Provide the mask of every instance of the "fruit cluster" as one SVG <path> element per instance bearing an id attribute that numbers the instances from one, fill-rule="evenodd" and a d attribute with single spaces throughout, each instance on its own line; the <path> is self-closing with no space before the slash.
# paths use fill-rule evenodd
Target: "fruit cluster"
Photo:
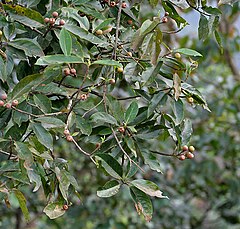
<path id="1" fill-rule="evenodd" d="M 10 108 L 15 107 L 19 104 L 18 100 L 16 100 L 16 99 L 11 102 L 12 103 L 9 102 L 5 103 L 5 100 L 7 100 L 7 95 L 6 94 L 2 94 L 1 97 L 0 103 L 0 107 L 4 107 L 8 109 L 12 109 Z"/>
<path id="2" fill-rule="evenodd" d="M 189 147 L 186 145 L 185 144 L 182 148 L 182 150 L 180 154 L 178 155 L 178 159 L 184 161 L 182 160 L 189 159 L 193 159 L 194 157 L 194 156 L 193 152 L 195 151 L 195 147 L 193 146 L 189 146 Z"/>
<path id="3" fill-rule="evenodd" d="M 75 68 L 66 68 L 62 70 L 64 71 L 63 72 L 64 76 L 70 76 L 68 75 L 76 76 L 77 73 Z"/>
<path id="4" fill-rule="evenodd" d="M 57 19 L 59 15 L 58 12 L 54 11 L 52 14 L 52 18 L 46 18 L 48 17 L 44 18 L 44 21 L 47 25 L 49 22 L 50 26 L 51 26 L 55 25 L 56 21 L 56 19 Z M 62 19 L 60 19 L 59 22 L 59 26 L 61 26 L 65 25 L 65 21 Z"/>
<path id="5" fill-rule="evenodd" d="M 73 138 L 70 134 L 69 130 L 67 129 L 65 129 L 64 132 L 63 132 L 66 138 L 66 139 L 68 142 L 72 142 L 73 140 Z"/>
<path id="6" fill-rule="evenodd" d="M 109 5 L 107 6 L 114 7 L 116 6 L 120 3 L 118 1 L 114 1 L 104 0 L 105 3 Z M 125 2 L 122 3 L 122 8 L 126 8 L 127 7 L 127 3 Z"/>

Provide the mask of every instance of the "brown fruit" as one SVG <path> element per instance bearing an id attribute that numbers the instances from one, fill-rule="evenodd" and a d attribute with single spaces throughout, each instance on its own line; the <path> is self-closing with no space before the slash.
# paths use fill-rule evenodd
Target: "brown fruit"
<path id="1" fill-rule="evenodd" d="M 122 8 L 126 8 L 127 7 L 127 3 L 125 2 L 122 3 Z"/>
<path id="2" fill-rule="evenodd" d="M 68 210 L 69 206 L 68 208 L 68 205 L 64 204 L 66 205 L 63 205 L 63 210 Z"/>
<path id="3" fill-rule="evenodd" d="M 175 55 L 174 55 L 176 59 L 180 59 L 181 58 L 181 54 L 179 53 L 175 53 Z"/>
<path id="4" fill-rule="evenodd" d="M 187 99 L 188 103 L 193 103 L 194 101 L 195 100 L 191 97 L 188 97 Z"/>
<path id="5" fill-rule="evenodd" d="M 115 79 L 111 78 L 110 80 L 109 78 L 109 83 L 112 85 L 116 84 L 115 83 Z"/>
<path id="6" fill-rule="evenodd" d="M 133 22 L 130 18 L 128 21 L 127 19 L 127 24 L 132 25 L 133 23 Z"/>
<path id="7" fill-rule="evenodd" d="M 120 68 L 117 68 L 117 72 L 119 73 L 123 73 L 124 69 L 122 67 L 118 67 Z"/>
<path id="8" fill-rule="evenodd" d="M 18 100 L 13 100 L 12 102 L 12 106 L 17 106 L 19 104 Z"/>
<path id="9" fill-rule="evenodd" d="M 195 150 L 195 147 L 193 146 L 189 146 L 189 150 L 192 154 Z"/>
<path id="10" fill-rule="evenodd" d="M 127 52 L 127 54 L 126 52 L 127 56 L 132 57 L 132 52 Z"/>
<path id="11" fill-rule="evenodd" d="M 71 68 L 70 71 L 71 74 L 76 75 L 76 69 L 75 68 Z"/>
<path id="12" fill-rule="evenodd" d="M 8 103 L 4 106 L 8 109 L 11 109 L 12 105 L 9 103 Z"/>
<path id="13" fill-rule="evenodd" d="M 58 12 L 54 11 L 52 14 L 53 17 L 56 18 L 58 17 Z"/>
<path id="14" fill-rule="evenodd" d="M 183 161 L 183 160 L 187 159 L 186 158 L 184 154 L 181 154 L 178 158 L 178 159 Z"/>
<path id="15" fill-rule="evenodd" d="M 70 133 L 68 129 L 65 129 L 63 133 L 64 133 L 65 137 L 66 136 L 70 135 Z"/>
<path id="16" fill-rule="evenodd" d="M 111 3 L 110 1 L 110 6 L 112 7 L 116 6 L 116 4 L 113 0 Z"/>
<path id="17" fill-rule="evenodd" d="M 88 97 L 87 94 L 82 94 L 80 97 L 81 100 L 85 101 L 87 98 Z"/>
<path id="18" fill-rule="evenodd" d="M 190 152 L 188 152 L 184 155 L 189 159 L 193 159 L 194 158 L 194 154 Z"/>
<path id="19" fill-rule="evenodd" d="M 118 130 L 120 133 L 124 133 L 125 132 L 125 128 L 121 126 L 121 127 L 118 128 Z"/>
<path id="20" fill-rule="evenodd" d="M 100 29 L 95 32 L 97 35 L 102 35 L 103 33 L 104 32 Z"/>
<path id="21" fill-rule="evenodd" d="M 49 21 L 50 24 L 53 25 L 54 25 L 56 20 L 54 19 L 56 18 L 50 18 Z"/>
<path id="22" fill-rule="evenodd" d="M 50 18 L 49 20 L 49 18 L 44 18 L 44 22 L 47 23 L 49 23 Z"/>
<path id="23" fill-rule="evenodd" d="M 0 100 L 0 107 L 3 107 L 4 105 L 4 101 Z"/>
<path id="24" fill-rule="evenodd" d="M 61 26 L 65 25 L 65 20 L 61 19 L 59 22 L 60 27 Z"/>
<path id="25" fill-rule="evenodd" d="M 70 71 L 69 68 L 65 68 L 63 71 L 64 75 L 66 76 L 70 75 Z"/>
<path id="26" fill-rule="evenodd" d="M 1 97 L 1 99 L 6 100 L 7 98 L 7 94 L 2 94 Z"/>
<path id="27" fill-rule="evenodd" d="M 66 139 L 68 142 L 72 142 L 73 141 L 73 137 L 71 135 L 67 135 L 69 136 L 66 136 Z"/>
<path id="28" fill-rule="evenodd" d="M 187 145 L 185 145 L 182 147 L 182 151 L 188 151 L 189 150 Z"/>
<path id="29" fill-rule="evenodd" d="M 167 17 L 163 17 L 162 19 L 162 23 L 167 23 L 168 22 L 168 18 Z"/>

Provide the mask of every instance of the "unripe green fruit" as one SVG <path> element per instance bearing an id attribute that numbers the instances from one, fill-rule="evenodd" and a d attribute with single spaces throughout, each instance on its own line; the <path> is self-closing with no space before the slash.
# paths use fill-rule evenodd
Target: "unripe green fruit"
<path id="1" fill-rule="evenodd" d="M 182 147 L 182 151 L 188 151 L 189 150 L 187 145 L 185 145 Z"/>
<path id="2" fill-rule="evenodd" d="M 180 59 L 181 58 L 181 54 L 179 53 L 175 53 L 175 55 L 174 55 L 176 59 Z"/>
<path id="3" fill-rule="evenodd" d="M 191 153 L 195 151 L 195 150 L 194 146 L 189 146 L 189 150 Z"/>

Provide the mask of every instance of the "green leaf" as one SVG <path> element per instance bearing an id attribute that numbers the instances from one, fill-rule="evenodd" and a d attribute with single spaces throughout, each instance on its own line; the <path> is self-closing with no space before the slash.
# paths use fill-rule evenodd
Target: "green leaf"
<path id="1" fill-rule="evenodd" d="M 52 150 L 53 150 L 53 140 L 52 136 L 41 124 L 35 123 L 33 125 L 32 123 L 32 128 L 39 142 L 49 149 Z"/>
<path id="2" fill-rule="evenodd" d="M 85 119 L 82 117 L 78 115 L 76 117 L 76 126 L 80 129 L 81 133 L 89 136 L 90 135 L 92 131 L 92 127 L 90 123 Z"/>
<path id="3" fill-rule="evenodd" d="M 61 120 L 57 118 L 53 117 L 41 117 L 37 118 L 34 120 L 42 123 L 42 125 L 46 125 L 49 128 L 62 128 L 66 126 L 66 124 Z"/>
<path id="4" fill-rule="evenodd" d="M 100 122 L 107 123 L 115 125 L 117 125 L 117 122 L 115 118 L 109 114 L 108 114 L 105 112 L 96 112 L 98 113 L 94 113 L 91 117 L 92 121 L 95 122 Z"/>
<path id="5" fill-rule="evenodd" d="M 98 60 L 92 63 L 91 65 L 93 65 L 97 64 L 102 65 L 113 66 L 119 68 L 123 67 L 122 64 L 117 61 L 108 59 L 104 59 L 106 60 Z"/>
<path id="6" fill-rule="evenodd" d="M 54 219 L 59 217 L 63 215 L 64 213 L 65 215 L 65 210 L 63 210 L 63 204 L 60 202 L 56 202 L 58 203 L 51 203 L 46 206 L 43 211 L 50 219 Z"/>
<path id="7" fill-rule="evenodd" d="M 100 197 L 105 198 L 113 196 L 118 193 L 119 190 L 121 186 L 120 185 L 118 181 L 114 180 L 110 181 L 108 181 L 102 188 L 98 189 L 97 194 Z"/>
<path id="8" fill-rule="evenodd" d="M 21 97 L 25 94 L 27 93 L 36 87 L 43 82 L 54 76 L 55 75 L 47 74 L 36 74 L 32 75 L 29 75 L 25 77 L 14 87 L 13 91 L 9 94 L 9 98 L 13 99 L 11 100 L 17 99 Z"/>
<path id="9" fill-rule="evenodd" d="M 57 54 L 55 55 L 51 55 L 42 57 L 37 60 L 36 65 L 46 65 L 61 64 L 78 63 L 83 63 L 83 59 L 81 57 L 73 56 L 66 56 L 61 54 Z"/>
<path id="10" fill-rule="evenodd" d="M 89 4 L 85 4 L 87 5 L 83 5 L 76 7 L 79 11 L 85 13 L 86 15 L 90 15 L 94 17 L 95 18 L 104 20 L 105 19 L 104 14 L 101 13 L 94 8 Z"/>
<path id="11" fill-rule="evenodd" d="M 144 159 L 144 163 L 148 165 L 151 169 L 156 171 L 162 173 L 160 164 L 158 160 L 155 155 L 149 152 L 150 151 L 142 150 L 141 153 Z"/>
<path id="12" fill-rule="evenodd" d="M 150 198 L 145 193 L 138 189 L 134 187 L 130 187 L 130 192 L 133 199 L 135 203 L 135 207 L 136 207 L 138 213 L 141 214 L 142 212 L 143 216 L 144 214 L 145 220 L 149 222 L 152 218 L 153 210 L 153 206 Z"/>
<path id="13" fill-rule="evenodd" d="M 64 28 L 62 28 L 60 34 L 59 38 L 60 40 L 60 46 L 65 56 L 69 56 L 71 55 L 72 47 L 72 39 L 70 33 Z"/>
<path id="14" fill-rule="evenodd" d="M 192 127 L 192 123 L 191 120 L 187 119 L 184 122 L 183 131 L 182 129 L 181 138 L 182 145 L 187 145 L 189 142 L 193 131 Z"/>
<path id="15" fill-rule="evenodd" d="M 28 168 L 27 173 L 28 177 L 31 183 L 35 183 L 35 188 L 34 186 L 33 192 L 39 191 L 37 190 L 41 187 L 42 183 L 40 175 L 35 172 L 35 170 L 29 169 Z"/>
<path id="16" fill-rule="evenodd" d="M 156 184 L 148 180 L 140 179 L 136 179 L 138 180 L 131 181 L 130 183 L 137 188 L 147 194 L 147 195 L 156 197 L 161 198 L 169 198 L 167 197 L 162 195 L 162 192 L 161 192 Z"/>
<path id="17" fill-rule="evenodd" d="M 27 56 L 32 57 L 41 56 L 39 57 L 44 56 L 44 53 L 42 49 L 38 43 L 34 40 L 26 38 L 18 38 L 20 39 L 15 39 L 7 44 L 13 47 L 24 51 L 26 55 Z"/>
<path id="18" fill-rule="evenodd" d="M 203 55 L 198 52 L 194 50 L 187 48 L 181 48 L 180 49 L 176 49 L 174 50 L 175 54 L 176 52 L 189 56 L 198 56 L 203 57 L 201 56 Z"/>
<path id="19" fill-rule="evenodd" d="M 215 38 L 220 49 L 221 54 L 223 54 L 223 48 L 222 39 L 220 35 L 216 29 L 214 33 L 215 37 Z"/>
<path id="20" fill-rule="evenodd" d="M 208 19 L 204 16 L 201 13 L 199 24 L 198 30 L 198 34 L 199 40 L 204 40 L 202 41 L 206 40 L 209 34 Z"/>
<path id="21" fill-rule="evenodd" d="M 153 96 L 152 100 L 150 102 L 148 109 L 148 113 L 147 117 L 150 117 L 157 107 L 158 106 L 162 104 L 163 102 L 164 104 L 165 93 L 160 91 L 161 92 L 159 92 Z"/>
<path id="22" fill-rule="evenodd" d="M 62 195 L 65 200 L 68 201 L 67 196 L 68 198 L 68 191 L 70 184 L 70 182 L 67 175 L 65 174 L 64 170 L 61 170 L 57 167 L 55 167 L 55 173 L 57 178 L 59 182 L 59 188 Z"/>
<path id="23" fill-rule="evenodd" d="M 19 125 L 20 127 L 23 122 L 27 122 L 29 119 L 29 115 L 21 113 L 17 111 L 13 111 L 13 115 L 12 116 L 13 120 L 17 125 L 18 123 L 18 127 Z M 21 111 L 25 111 L 29 113 L 32 113 L 32 107 L 29 105 L 28 105 L 26 101 L 24 101 L 18 105 L 18 109 L 23 110 Z"/>
<path id="24" fill-rule="evenodd" d="M 84 29 L 81 28 L 75 25 L 72 25 L 68 24 L 64 26 L 66 27 L 65 28 L 70 32 L 74 34 L 79 37 L 79 38 L 92 43 L 95 44 L 106 46 L 107 44 L 107 42 L 102 40 L 99 38 L 90 33 Z"/>
<path id="25" fill-rule="evenodd" d="M 108 26 L 111 22 L 115 20 L 115 18 L 109 18 L 105 20 L 96 27 L 93 31 L 93 33 L 98 30 L 102 29 Z"/>
<path id="26" fill-rule="evenodd" d="M 182 100 L 181 101 L 180 99 L 176 101 L 175 99 L 173 102 L 173 112 L 176 118 L 175 123 L 175 125 L 179 125 L 183 120 L 184 116 L 184 105 L 182 101 Z"/>
<path id="27" fill-rule="evenodd" d="M 23 193 L 16 189 L 14 189 L 14 193 L 19 203 L 19 205 L 21 209 L 25 219 L 28 221 L 30 220 L 30 217 L 28 209 L 26 203 L 26 199 L 23 194 Z"/>
<path id="28" fill-rule="evenodd" d="M 126 111 L 124 119 L 125 119 L 125 123 L 127 124 L 133 121 L 136 117 L 138 113 L 139 108 L 138 107 L 138 103 L 135 101 L 133 101 L 129 106 Z"/>
<path id="29" fill-rule="evenodd" d="M 1 56 L 0 57 L 0 81 L 1 79 L 4 83 L 6 81 L 7 77 L 6 66 Z"/>
<path id="30" fill-rule="evenodd" d="M 18 142 L 13 143 L 15 144 L 16 150 L 19 158 L 23 160 L 25 160 L 29 162 L 33 162 L 33 158 L 32 153 L 29 149 L 26 143 Z"/>
<path id="31" fill-rule="evenodd" d="M 46 95 L 41 94 L 37 94 L 33 96 L 34 101 L 37 107 L 44 113 L 50 113 L 51 111 L 52 104 L 50 100 Z"/>
<path id="32" fill-rule="evenodd" d="M 101 164 L 104 169 L 105 169 L 108 174 L 117 179 L 121 179 L 123 174 L 123 171 L 121 166 L 115 158 L 108 154 L 103 154 L 99 153 L 95 155 L 95 158 L 99 161 L 101 161 Z"/>

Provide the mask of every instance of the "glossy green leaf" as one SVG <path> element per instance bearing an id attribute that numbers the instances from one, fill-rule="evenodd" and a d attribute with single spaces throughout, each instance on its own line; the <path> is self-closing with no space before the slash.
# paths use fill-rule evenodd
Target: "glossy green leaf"
<path id="1" fill-rule="evenodd" d="M 13 47 L 24 51 L 26 55 L 27 56 L 32 57 L 41 56 L 39 57 L 44 56 L 44 53 L 42 49 L 38 43 L 34 40 L 26 38 L 18 38 L 20 39 L 15 39 L 7 44 Z"/>
<path id="2" fill-rule="evenodd" d="M 62 195 L 65 200 L 68 201 L 68 191 L 70 184 L 70 182 L 67 175 L 64 172 L 64 170 L 61 170 L 57 167 L 55 167 L 55 173 L 57 178 L 59 182 L 59 188 Z"/>
<path id="3" fill-rule="evenodd" d="M 76 126 L 80 129 L 81 133 L 89 136 L 90 135 L 92 131 L 92 127 L 90 123 L 85 119 L 82 117 L 78 115 L 76 117 Z"/>
<path id="4" fill-rule="evenodd" d="M 173 112 L 176 118 L 175 123 L 177 125 L 178 125 L 183 121 L 184 115 L 184 105 L 182 101 L 182 100 L 181 101 L 180 99 L 176 101 L 175 99 L 173 102 L 173 106 L 172 104 Z"/>
<path id="5" fill-rule="evenodd" d="M 122 175 L 123 175 L 123 171 L 121 166 L 115 158 L 108 154 L 103 154 L 99 153 L 95 155 L 95 158 L 99 161 L 101 161 L 101 164 L 104 169 L 105 169 L 108 174 L 115 178 L 120 179 L 121 179 Z"/>
<path id="6" fill-rule="evenodd" d="M 192 127 L 192 123 L 191 120 L 187 119 L 184 122 L 183 131 L 182 129 L 181 137 L 182 145 L 187 145 L 189 142 L 193 131 Z"/>
<path id="7" fill-rule="evenodd" d="M 148 151 L 144 150 L 142 150 L 141 153 L 144 159 L 144 163 L 148 165 L 152 170 L 162 173 L 162 169 L 160 165 L 159 161 L 156 156 L 152 153 Z"/>
<path id="8" fill-rule="evenodd" d="M 44 113 L 50 113 L 51 111 L 52 104 L 50 100 L 46 95 L 41 94 L 37 94 L 33 96 L 34 101 L 37 107 Z"/>
<path id="9" fill-rule="evenodd" d="M 82 5 L 77 7 L 77 9 L 81 12 L 85 13 L 86 15 L 90 15 L 94 17 L 95 18 L 101 19 L 103 20 L 105 19 L 104 14 L 103 14 L 98 11 L 93 7 L 89 4 L 84 5 L 84 4 Z"/>
<path id="10" fill-rule="evenodd" d="M 138 107 L 138 103 L 135 101 L 133 101 L 129 106 L 126 111 L 125 116 L 125 123 L 127 124 L 133 121 L 136 117 L 138 113 L 139 108 Z"/>
<path id="11" fill-rule="evenodd" d="M 181 48 L 179 49 L 175 49 L 174 52 L 176 52 L 189 56 L 198 56 L 203 57 L 201 56 L 203 55 L 198 52 L 194 50 L 187 48 Z"/>
<path id="12" fill-rule="evenodd" d="M 142 179 L 139 179 L 129 182 L 134 186 L 140 190 L 144 192 L 148 195 L 150 196 L 154 196 L 160 198 L 169 198 L 167 197 L 162 195 L 162 193 L 159 189 L 157 185 L 151 181 Z"/>
<path id="13" fill-rule="evenodd" d="M 42 57 L 37 60 L 36 65 L 47 65 L 60 64 L 77 63 L 83 63 L 83 61 L 81 57 L 73 56 L 67 56 L 59 54 L 55 54 L 57 55 L 51 55 Z"/>
<path id="14" fill-rule="evenodd" d="M 4 62 L 4 61 L 0 55 L 0 81 L 1 79 L 4 83 L 5 82 L 7 78 L 6 65 Z"/>
<path id="15" fill-rule="evenodd" d="M 121 186 L 120 185 L 118 181 L 114 180 L 110 181 L 108 181 L 102 188 L 98 189 L 97 194 L 100 197 L 105 198 L 113 196 L 117 194 Z"/>
<path id="16" fill-rule="evenodd" d="M 14 189 L 14 194 L 16 197 L 19 203 L 19 205 L 21 209 L 25 219 L 28 221 L 30 220 L 30 217 L 26 202 L 26 198 L 24 196 L 22 192 L 16 189 Z"/>
<path id="17" fill-rule="evenodd" d="M 115 118 L 109 114 L 108 114 L 104 112 L 96 112 L 98 113 L 94 113 L 91 117 L 91 120 L 94 122 L 98 122 L 96 123 L 100 122 L 107 123 L 115 125 L 117 125 L 117 122 Z"/>
<path id="18" fill-rule="evenodd" d="M 34 123 L 33 125 L 32 123 L 32 128 L 39 142 L 49 149 L 52 150 L 53 150 L 53 140 L 52 136 L 42 125 L 38 123 Z"/>
<path id="19" fill-rule="evenodd" d="M 163 92 L 157 92 L 159 93 L 155 94 L 150 102 L 150 103 L 148 107 L 148 113 L 147 117 L 150 117 L 153 113 L 157 107 L 157 106 L 161 105 L 161 102 L 164 102 L 165 93 Z"/>
<path id="20" fill-rule="evenodd" d="M 122 64 L 117 61 L 108 59 L 104 59 L 106 60 L 98 60 L 92 63 L 91 65 L 100 64 L 98 65 L 103 65 L 112 66 L 120 68 L 123 67 Z"/>
<path id="21" fill-rule="evenodd" d="M 37 118 L 34 120 L 42 123 L 42 125 L 46 125 L 49 128 L 62 128 L 66 126 L 66 124 L 61 120 L 57 118 L 53 117 L 41 117 Z"/>
<path id="22" fill-rule="evenodd" d="M 93 31 L 94 32 L 98 30 L 102 29 L 108 26 L 111 22 L 115 20 L 115 18 L 109 18 L 105 20 L 96 27 Z"/>
<path id="23" fill-rule="evenodd" d="M 62 28 L 59 36 L 60 42 L 59 41 L 60 45 L 60 46 L 65 56 L 69 56 L 71 55 L 72 47 L 72 39 L 70 33 L 64 28 Z"/>
<path id="24" fill-rule="evenodd" d="M 200 18 L 198 30 L 198 34 L 199 40 L 204 40 L 202 41 L 206 40 L 209 34 L 208 19 L 203 15 L 201 15 Z"/>
<path id="25" fill-rule="evenodd" d="M 29 162 L 33 162 L 33 158 L 32 153 L 29 149 L 27 144 L 26 143 L 18 142 L 13 143 L 15 144 L 16 150 L 19 158 L 23 160 L 25 160 Z"/>

